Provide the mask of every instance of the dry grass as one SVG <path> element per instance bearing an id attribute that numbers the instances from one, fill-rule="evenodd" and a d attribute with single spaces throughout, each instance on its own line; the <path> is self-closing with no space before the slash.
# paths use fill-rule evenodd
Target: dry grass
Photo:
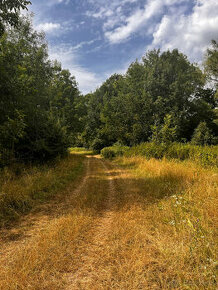
<path id="1" fill-rule="evenodd" d="M 90 162 L 86 161 L 87 167 L 85 183 L 83 181 L 75 187 L 75 183 L 69 185 L 65 194 L 65 200 L 60 200 L 59 205 L 55 204 L 55 209 L 49 208 L 47 213 L 45 209 L 42 215 L 36 215 L 35 221 L 23 230 L 23 223 L 19 227 L 21 234 L 17 240 L 13 241 L 3 240 L 0 252 L 0 289 L 61 289 L 69 284 L 69 274 L 76 272 L 81 263 L 80 258 L 81 252 L 86 249 L 91 237 L 90 234 L 98 223 L 103 211 L 106 207 L 105 203 L 108 195 L 107 184 L 108 181 L 102 177 L 103 166 L 99 160 L 91 158 Z M 74 157 L 71 161 L 71 166 L 73 166 Z M 25 216 L 25 220 L 29 220 L 29 216 Z M 18 228 L 12 230 L 17 232 Z"/>
<path id="2" fill-rule="evenodd" d="M 61 203 L 49 220 L 42 225 L 39 219 L 35 225 L 35 229 L 30 227 L 23 239 L 5 244 L 0 254 L 0 289 L 177 289 L 216 289 L 215 274 L 216 266 L 216 217 L 217 171 L 203 169 L 191 163 L 180 163 L 171 161 L 145 160 L 141 157 L 127 158 L 120 158 L 111 163 L 91 156 L 86 159 L 86 174 L 80 186 L 69 185 L 66 200 Z"/>
<path id="3" fill-rule="evenodd" d="M 37 205 L 53 197 L 67 186 L 71 182 L 73 181 L 82 174 L 83 166 L 83 158 L 79 156 L 69 156 L 61 160 L 57 161 L 52 164 L 32 167 L 26 167 L 22 165 L 16 165 L 16 168 L 5 168 L 3 172 L 0 172 L 0 227 L 11 221 L 16 220 L 23 214 L 29 211 Z M 19 170 L 19 174 L 16 172 Z"/>
<path id="4" fill-rule="evenodd" d="M 152 160 L 148 161 L 139 157 L 134 158 L 121 158 L 116 162 L 125 169 L 125 173 L 116 181 L 120 191 L 119 202 L 120 206 L 113 224 L 113 231 L 110 238 L 110 252 L 107 257 L 108 261 L 114 261 L 107 276 L 108 286 L 113 284 L 115 289 L 216 289 L 216 239 L 215 235 L 217 222 L 216 206 L 217 196 L 217 173 L 212 171 L 202 169 L 191 163 L 180 163 L 175 162 Z"/>

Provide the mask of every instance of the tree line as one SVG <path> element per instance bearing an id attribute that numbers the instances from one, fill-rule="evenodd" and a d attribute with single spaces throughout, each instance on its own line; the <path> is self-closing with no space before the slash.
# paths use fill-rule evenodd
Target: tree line
<path id="1" fill-rule="evenodd" d="M 95 92 L 85 95 L 80 93 L 74 76 L 67 70 L 62 69 L 61 64 L 56 61 L 49 61 L 48 51 L 45 35 L 34 30 L 29 17 L 19 16 L 19 10 L 25 8 L 31 2 L 23 0 L 7 0 L 0 3 L 0 165 L 4 165 L 16 160 L 21 161 L 48 160 L 66 152 L 68 146 L 83 146 L 97 150 L 117 142 L 130 146 L 149 141 L 160 142 L 192 142 L 204 144 L 216 144 L 218 132 L 217 113 L 217 105 L 218 47 L 217 42 L 213 41 L 204 61 L 205 67 L 205 73 L 196 65 L 190 62 L 187 57 L 176 49 L 169 51 L 151 50 L 140 60 L 132 63 L 124 75 L 114 74 L 101 85 Z M 205 86 L 208 80 L 212 83 L 214 88 Z"/>
<path id="2" fill-rule="evenodd" d="M 84 131 L 80 134 L 82 143 L 97 150 L 117 142 L 121 144 L 131 146 L 139 144 L 143 142 L 152 141 L 160 143 L 165 142 L 190 142 L 201 145 L 217 143 L 218 128 L 217 117 L 217 91 L 218 83 L 217 79 L 218 59 L 218 44 L 213 40 L 213 47 L 207 51 L 205 62 L 206 73 L 201 70 L 197 65 L 190 62 L 187 57 L 176 49 L 169 51 L 162 52 L 155 49 L 146 53 L 139 62 L 138 59 L 130 65 L 125 75 L 114 74 L 107 80 L 93 93 L 86 95 L 85 99 L 87 111 Z M 213 81 L 213 88 L 205 85 L 209 82 Z"/>
<path id="3" fill-rule="evenodd" d="M 74 143 L 75 134 L 80 128 L 79 111 L 81 111 L 79 102 L 80 94 L 75 78 L 68 70 L 64 70 L 57 61 L 51 62 L 48 57 L 48 50 L 45 35 L 34 30 L 31 21 L 31 17 L 20 17 L 19 10 L 25 8 L 29 1 L 15 0 L 5 1 L 0 3 L 0 25 L 1 29 L 0 42 L 0 164 L 4 165 L 12 162 L 15 160 L 22 161 L 47 160 L 65 153 L 70 144 Z"/>

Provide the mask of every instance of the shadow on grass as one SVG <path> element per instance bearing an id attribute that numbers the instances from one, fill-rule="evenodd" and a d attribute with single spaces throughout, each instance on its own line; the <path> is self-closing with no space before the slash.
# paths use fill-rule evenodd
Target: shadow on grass
<path id="1" fill-rule="evenodd" d="M 180 176 L 165 174 L 161 176 L 138 178 L 134 178 L 129 172 L 122 168 L 117 167 L 106 161 L 107 169 L 102 166 L 102 161 L 93 156 L 89 156 L 90 165 L 90 169 L 84 185 L 80 188 L 78 195 L 73 192 L 79 188 L 82 182 L 81 178 L 76 182 L 70 183 L 48 201 L 35 207 L 30 214 L 24 216 L 15 223 L 11 224 L 10 228 L 4 229 L 0 231 L 0 237 L 3 242 L 21 240 L 29 236 L 28 229 L 32 227 L 39 222 L 45 223 L 61 216 L 70 214 L 73 210 L 91 213 L 93 217 L 100 217 L 108 208 L 108 200 L 109 196 L 112 192 L 108 180 L 112 180 L 114 187 L 114 197 L 116 205 L 115 210 L 120 210 L 124 207 L 140 202 L 144 206 L 158 202 L 162 199 L 169 197 L 184 190 L 186 186 L 186 180 Z M 132 167 L 128 165 L 128 170 Z"/>

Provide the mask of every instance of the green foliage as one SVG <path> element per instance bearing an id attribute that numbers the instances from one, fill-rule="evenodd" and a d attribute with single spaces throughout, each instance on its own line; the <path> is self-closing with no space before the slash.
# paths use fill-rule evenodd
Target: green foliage
<path id="1" fill-rule="evenodd" d="M 14 143 L 17 143 L 19 139 L 23 137 L 24 135 L 24 130 L 26 126 L 25 122 L 24 121 L 24 115 L 19 111 L 15 109 L 14 116 L 14 118 L 13 119 L 9 117 L 8 118 L 1 126 L 0 124 L 0 135 L 1 145 L 7 147 L 8 145 L 10 150 L 13 146 L 14 148 Z"/>
<path id="2" fill-rule="evenodd" d="M 27 5 L 31 4 L 31 2 L 27 0 L 2 0 L 4 1 L 0 1 L 0 37 L 1 37 L 5 30 L 5 24 L 9 24 L 12 26 L 18 26 L 19 20 L 19 11 L 22 9 L 27 9 Z"/>
<path id="3" fill-rule="evenodd" d="M 212 47 L 207 50 L 206 58 L 205 63 L 204 62 L 206 72 L 208 75 L 209 79 L 215 82 L 217 88 L 218 84 L 218 45 L 217 41 L 213 40 L 211 41 Z"/>
<path id="4" fill-rule="evenodd" d="M 18 27 L 10 30 L 0 40 L 0 88 L 1 92 L 0 107 L 0 151 L 1 165 L 12 162 L 15 159 L 23 161 L 45 161 L 65 152 L 70 143 L 74 141 L 78 132 L 82 130 L 79 119 L 78 106 L 80 96 L 75 79 L 67 70 L 63 70 L 57 62 L 51 63 L 48 59 L 47 45 L 43 35 L 33 30 L 31 20 L 27 18 L 21 18 Z"/>
<path id="5" fill-rule="evenodd" d="M 0 124 L 0 167 L 10 164 L 10 162 L 14 161 L 15 159 L 16 144 L 18 143 L 20 138 L 22 138 L 25 134 L 25 129 L 26 125 L 24 121 L 24 114 L 19 111 L 15 109 L 15 111 L 13 115 L 13 119 L 9 117 L 8 118 L 3 124 Z"/>
<path id="6" fill-rule="evenodd" d="M 167 145 L 163 143 L 157 143 L 159 144 L 152 142 L 148 142 L 146 143 L 142 143 L 138 145 L 132 147 L 126 152 L 125 156 L 135 156 L 140 155 L 144 156 L 149 159 L 151 158 L 155 158 L 160 159 L 164 157 L 164 153 L 166 152 Z"/>
<path id="7" fill-rule="evenodd" d="M 105 158 L 112 159 L 113 157 L 122 156 L 123 156 L 125 152 L 130 148 L 126 146 L 117 145 L 115 144 L 114 146 L 106 147 L 101 150 L 101 155 Z"/>
<path id="8" fill-rule="evenodd" d="M 199 146 L 188 144 L 176 143 L 172 143 L 169 145 L 162 143 L 158 144 L 153 142 L 147 142 L 133 147 L 117 146 L 107 147 L 101 150 L 102 156 L 106 158 L 111 158 L 124 155 L 124 156 L 129 157 L 138 156 L 142 156 L 148 159 L 154 158 L 159 159 L 165 158 L 170 159 L 187 160 L 191 160 L 204 166 L 218 166 L 218 146 Z"/>
<path id="9" fill-rule="evenodd" d="M 178 126 L 174 125 L 173 119 L 171 115 L 166 115 L 164 119 L 164 123 L 163 124 L 159 126 L 155 125 L 152 126 L 152 141 L 155 143 L 162 143 L 169 144 L 172 142 L 176 141 L 177 135 L 177 127 Z"/>
<path id="10" fill-rule="evenodd" d="M 206 122 L 208 127 L 212 130 L 215 136 L 218 131 L 215 110 L 217 103 L 215 97 L 215 91 L 211 89 L 205 89 L 205 77 L 201 70 L 195 65 L 189 62 L 186 56 L 176 50 L 161 53 L 160 50 L 154 50 L 147 53 L 140 62 L 136 61 L 130 65 L 125 75 L 113 75 L 98 89 L 93 93 L 88 95 L 85 102 L 87 109 L 86 126 L 82 134 L 85 146 L 89 148 L 93 144 L 99 144 L 98 148 L 105 146 L 109 146 L 118 141 L 128 146 L 133 146 L 151 140 L 160 143 L 168 143 L 177 141 L 182 142 L 185 140 L 190 141 L 194 131 L 200 122 Z"/>
<path id="11" fill-rule="evenodd" d="M 0 104 L 0 165 L 16 159 L 26 161 L 33 160 L 45 161 L 65 152 L 68 146 L 76 146 L 90 148 L 97 152 L 104 148 L 118 142 L 127 146 L 132 146 L 152 140 L 152 145 L 148 145 L 147 154 L 159 158 L 163 157 L 167 145 L 170 149 L 173 142 L 179 142 L 190 141 L 194 133 L 192 143 L 197 144 L 214 144 L 218 134 L 216 90 L 205 88 L 206 77 L 197 66 L 189 62 L 186 56 L 176 50 L 161 52 L 157 50 L 148 51 L 141 61 L 137 60 L 130 65 L 125 75 L 114 74 L 101 85 L 96 91 L 85 96 L 81 96 L 75 79 L 68 70 L 63 70 L 58 62 L 51 62 L 48 58 L 47 44 L 43 34 L 36 31 L 32 28 L 31 20 L 25 17 L 19 18 L 18 13 L 21 8 L 25 8 L 29 2 L 24 0 L 8 0 L 0 4 L 0 20 L 5 25 L 12 24 L 0 38 L 0 89 L 1 93 Z M 213 48 L 208 50 L 206 66 L 211 75 L 216 76 L 217 43 L 213 41 Z M 9 13 L 15 13 L 18 21 L 11 22 Z M 195 128 L 203 122 L 208 129 Z"/>
<path id="12" fill-rule="evenodd" d="M 207 126 L 205 122 L 200 122 L 200 123 L 196 129 L 195 129 L 191 142 L 194 145 L 202 145 L 213 144 L 214 140 L 214 137 L 211 131 Z"/>

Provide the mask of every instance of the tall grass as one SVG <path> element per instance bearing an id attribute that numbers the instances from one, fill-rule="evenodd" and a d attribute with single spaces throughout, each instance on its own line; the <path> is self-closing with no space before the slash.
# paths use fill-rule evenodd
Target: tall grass
<path id="1" fill-rule="evenodd" d="M 116 181 L 119 188 L 119 210 L 113 222 L 109 246 L 111 250 L 106 259 L 109 264 L 112 256 L 114 263 L 112 267 L 116 277 L 107 277 L 108 281 L 115 281 L 117 289 L 217 289 L 216 279 L 217 263 L 217 209 L 216 204 L 218 190 L 217 186 L 218 176 L 217 171 L 200 168 L 190 162 L 180 163 L 172 161 L 151 159 L 147 160 L 142 157 L 138 156 L 129 158 L 125 157 L 116 158 L 114 162 L 126 172 Z"/>
<path id="2" fill-rule="evenodd" d="M 0 289 L 64 289 L 69 283 L 69 277 L 78 270 L 82 263 L 82 257 L 89 248 L 93 237 L 93 227 L 95 230 L 96 222 L 100 219 L 105 201 L 108 195 L 108 181 L 102 175 L 103 166 L 99 160 L 90 157 L 91 165 L 87 167 L 88 171 L 81 177 L 87 176 L 86 182 L 81 181 L 84 187 L 74 186 L 74 183 L 69 184 L 67 199 L 63 201 L 63 204 L 57 204 L 57 210 L 53 212 L 50 219 L 43 224 L 40 223 L 41 215 L 33 228 L 31 226 L 27 233 L 25 231 L 20 241 L 4 245 L 7 250 L 0 248 Z M 73 156 L 66 162 L 66 160 L 57 165 L 59 171 L 70 170 L 70 166 L 74 167 L 75 159 L 79 161 L 84 160 L 84 157 Z"/>
<path id="3" fill-rule="evenodd" d="M 189 160 L 179 162 L 172 160 L 152 158 L 148 160 L 142 156 L 127 157 L 123 156 L 115 159 L 111 162 L 92 157 L 86 160 L 87 168 L 85 181 L 80 189 L 76 192 L 70 187 L 64 210 L 61 206 L 56 214 L 43 226 L 38 223 L 39 229 L 30 229 L 29 237 L 24 235 L 23 240 L 6 245 L 6 251 L 0 250 L 0 289 L 177 289 L 188 289 L 192 290 L 205 289 L 217 289 L 216 277 L 217 265 L 217 208 L 216 204 L 218 189 L 217 185 L 218 173 L 216 168 L 204 168 Z M 70 159 L 69 169 L 74 163 L 74 159 Z M 78 280 L 77 286 L 72 287 L 74 280 Z M 112 207 L 109 201 L 112 194 Z"/>
<path id="4" fill-rule="evenodd" d="M 112 157 L 125 155 L 126 157 L 137 156 L 143 156 L 148 159 L 153 158 L 161 159 L 164 157 L 168 159 L 188 160 L 188 159 L 196 162 L 204 166 L 218 166 L 218 146 L 198 146 L 189 144 L 173 143 L 168 145 L 164 144 L 157 144 L 150 142 L 152 143 L 143 143 L 139 145 L 131 147 L 131 148 L 119 146 L 113 146 L 102 149 L 101 154 L 106 158 L 112 158 Z"/>
<path id="5" fill-rule="evenodd" d="M 37 204 L 45 201 L 52 197 L 66 186 L 70 182 L 74 180 L 77 176 L 81 175 L 83 168 L 83 158 L 78 156 L 73 156 L 71 155 L 62 160 L 58 160 L 49 165 L 33 166 L 35 167 L 26 166 L 19 164 L 10 168 L 5 168 L 1 171 L 0 180 L 0 226 L 18 218 L 23 214 L 27 212 Z"/>

